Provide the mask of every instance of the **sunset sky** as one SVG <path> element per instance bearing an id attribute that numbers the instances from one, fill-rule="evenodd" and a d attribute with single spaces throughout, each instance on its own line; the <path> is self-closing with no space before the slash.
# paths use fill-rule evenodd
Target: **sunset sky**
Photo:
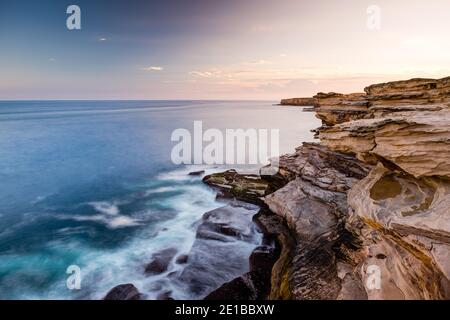
<path id="1" fill-rule="evenodd" d="M 45 1 L 0 0 L 0 99 L 254 99 L 277 100 L 290 97 L 312 95 L 320 91 L 355 92 L 372 83 L 416 77 L 442 77 L 450 75 L 450 0 L 310 0 L 213 0 L 121 1 L 64 0 Z M 66 7 L 76 3 L 81 9 L 81 30 L 67 30 L 66 25 Z M 367 28 L 368 8 L 373 4 L 381 9 L 380 30 Z"/>

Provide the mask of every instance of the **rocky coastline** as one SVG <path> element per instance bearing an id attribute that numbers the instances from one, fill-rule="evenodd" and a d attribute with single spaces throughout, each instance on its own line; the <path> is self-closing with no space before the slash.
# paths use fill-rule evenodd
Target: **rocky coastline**
<path id="1" fill-rule="evenodd" d="M 272 176 L 260 175 L 244 175 L 232 170 L 204 176 L 202 181 L 217 191 L 217 197 L 225 206 L 204 214 L 198 225 L 196 239 L 190 253 L 182 257 L 169 252 L 161 253 L 146 267 L 145 272 L 164 272 L 168 262 L 175 259 L 180 265 L 190 261 L 176 279 L 189 283 L 196 296 L 209 300 L 222 299 L 249 300 L 282 299 L 310 300 L 421 299 L 450 299 L 450 77 L 442 79 L 414 79 L 372 85 L 364 89 L 364 93 L 343 94 L 335 93 L 319 93 L 313 97 L 281 100 L 281 105 L 310 106 L 323 125 L 314 131 L 319 143 L 304 143 L 291 154 L 280 156 L 278 173 Z M 233 241 L 252 241 L 256 231 L 263 233 L 262 241 L 247 259 L 234 251 Z M 141 299 L 141 295 L 131 283 L 112 288 L 105 299 Z M 235 276 L 231 281 L 219 281 L 230 263 L 249 264 L 249 271 Z M 172 299 L 168 291 L 157 298 Z M 201 252 L 215 252 L 206 258 Z M 204 171 L 192 174 L 203 176 Z M 229 247 L 218 244 L 229 243 Z"/>
<path id="2" fill-rule="evenodd" d="M 257 268 L 223 285 L 211 293 L 206 298 L 272 299 L 450 299 L 450 78 L 438 79 L 415 79 L 371 85 L 359 94 L 320 93 L 313 97 L 282 100 L 281 104 L 312 106 L 323 125 L 315 131 L 320 143 L 305 143 L 292 154 L 281 156 L 279 172 L 274 176 L 244 176 L 232 171 L 206 176 L 203 181 L 218 190 L 221 197 L 227 196 L 259 205 L 263 209 L 253 218 L 267 238 L 276 241 L 276 248 L 265 266 L 272 265 L 270 276 L 261 275 Z M 260 281 L 270 278 L 270 282 Z"/>

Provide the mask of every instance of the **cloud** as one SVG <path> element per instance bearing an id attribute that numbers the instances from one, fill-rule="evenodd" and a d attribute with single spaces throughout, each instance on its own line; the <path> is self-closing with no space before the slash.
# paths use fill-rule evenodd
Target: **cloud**
<path id="1" fill-rule="evenodd" d="M 245 74 L 253 71 L 244 69 L 222 68 L 209 68 L 211 69 L 202 70 L 204 71 L 198 70 L 189 72 L 189 76 L 190 75 L 197 78 L 207 78 L 212 79 L 210 78 L 219 79 L 226 79 L 228 80 L 241 77 L 245 75 Z"/>
<path id="2" fill-rule="evenodd" d="M 98 41 L 101 42 L 107 41 L 107 38 L 101 37 L 103 38 L 99 38 Z"/>
<path id="3" fill-rule="evenodd" d="M 151 67 L 147 67 L 143 68 L 143 70 L 149 72 L 162 71 L 164 68 L 160 66 L 149 66 Z"/>
<path id="4" fill-rule="evenodd" d="M 273 63 L 267 60 L 261 59 L 258 60 L 254 60 L 243 62 L 243 64 L 252 65 L 268 65 Z"/>
<path id="5" fill-rule="evenodd" d="M 213 76 L 217 76 L 217 74 L 211 71 L 192 71 L 188 74 L 198 77 L 205 78 L 209 78 Z"/>

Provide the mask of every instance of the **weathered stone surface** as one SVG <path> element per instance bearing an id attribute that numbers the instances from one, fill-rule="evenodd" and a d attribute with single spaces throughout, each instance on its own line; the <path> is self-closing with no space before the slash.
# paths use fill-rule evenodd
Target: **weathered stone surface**
<path id="1" fill-rule="evenodd" d="M 450 243 L 450 196 L 450 184 L 446 181 L 436 178 L 417 179 L 400 171 L 391 171 L 379 163 L 370 173 L 367 177 L 358 182 L 356 186 L 349 191 L 348 200 L 354 211 L 355 215 L 362 219 L 374 221 L 383 228 L 392 230 L 404 236 L 410 234 L 432 238 L 439 242 Z"/>
<path id="2" fill-rule="evenodd" d="M 401 117 L 411 117 L 428 112 L 446 111 L 450 110 L 450 104 L 422 104 L 424 105 L 416 104 L 403 104 L 399 105 L 374 105 L 369 108 L 371 118 L 378 118 Z"/>
<path id="3" fill-rule="evenodd" d="M 379 267 L 382 275 L 381 292 L 368 291 L 369 297 L 388 299 L 440 299 L 448 297 L 449 279 L 448 269 L 450 264 L 448 258 L 450 254 L 450 183 L 438 178 L 417 179 L 399 170 L 391 171 L 380 163 L 367 176 L 359 182 L 348 192 L 348 201 L 353 209 L 352 214 L 348 220 L 348 228 L 360 234 L 365 241 L 365 252 L 364 265 L 375 265 Z M 363 267 L 361 276 L 365 276 Z M 359 220 L 364 223 L 358 225 Z"/>
<path id="4" fill-rule="evenodd" d="M 390 105 L 413 104 L 423 104 L 446 103 L 450 102 L 450 76 L 442 79 L 423 79 L 419 78 L 402 81 L 397 81 L 378 84 L 369 86 L 364 89 L 367 94 L 372 105 Z"/>
<path id="5" fill-rule="evenodd" d="M 344 193 L 337 193 L 315 187 L 301 178 L 297 179 L 287 184 L 286 186 L 265 198 L 265 202 L 269 206 L 270 210 L 283 217 L 286 221 L 291 230 L 295 230 L 295 233 L 300 240 L 313 241 L 318 237 L 326 233 L 330 233 L 334 231 L 339 216 L 346 212 L 347 208 L 341 206 L 346 203 Z"/>
<path id="6" fill-rule="evenodd" d="M 133 284 L 122 284 L 115 287 L 108 292 L 104 298 L 104 300 L 139 300 L 141 297 L 141 295 L 137 289 Z"/>
<path id="7" fill-rule="evenodd" d="M 450 164 L 450 115 L 449 108 L 450 78 L 436 80 L 430 79 L 414 79 L 374 85 L 365 89 L 369 103 L 369 113 L 366 118 L 319 129 L 319 139 L 332 150 L 354 154 L 361 160 L 377 164 L 367 176 L 353 186 L 348 193 L 348 204 L 352 207 L 345 227 L 361 241 L 359 249 L 345 252 L 350 260 L 361 268 L 347 269 L 347 273 L 362 279 L 368 299 L 448 299 L 450 290 L 449 274 L 450 266 L 450 202 Z M 381 276 L 380 288 L 374 290 L 366 282 L 372 267 L 378 268 Z M 344 293 L 344 281 L 340 296 L 349 296 L 357 287 Z"/>
<path id="8" fill-rule="evenodd" d="M 324 125 L 316 131 L 323 144 L 305 144 L 293 154 L 282 156 L 279 162 L 279 172 L 273 176 L 261 176 L 264 187 L 243 187 L 247 184 L 246 178 L 233 172 L 225 179 L 223 175 L 214 182 L 224 190 L 245 190 L 243 198 L 253 201 L 262 197 L 269 210 L 263 210 L 254 220 L 266 234 L 268 243 L 274 238 L 280 247 L 280 254 L 272 269 L 270 299 L 450 299 L 450 293 L 450 119 L 450 78 L 438 79 L 413 79 L 369 86 L 364 93 L 350 94 L 320 93 L 314 97 L 318 101 L 314 108 Z M 254 300 L 256 296 L 252 271 L 221 287 L 214 295 L 219 298 L 227 295 Z"/>
<path id="9" fill-rule="evenodd" d="M 363 163 L 352 156 L 333 151 L 322 145 L 315 143 L 304 143 L 302 146 L 297 148 L 295 153 L 281 156 L 279 162 L 279 171 L 275 176 L 269 177 L 264 177 L 264 179 L 274 184 L 278 183 L 278 188 L 299 177 L 320 188 L 332 191 L 339 191 L 344 192 L 355 182 L 364 177 L 372 166 Z"/>
<path id="10" fill-rule="evenodd" d="M 306 145 L 298 149 L 295 154 L 282 157 L 279 174 L 273 179 L 284 180 L 288 184 L 264 198 L 270 209 L 285 220 L 295 239 L 295 246 L 290 248 L 290 259 L 284 260 L 290 298 L 302 299 L 448 299 L 450 295 L 449 273 L 450 269 L 450 179 L 450 78 L 438 79 L 415 79 L 374 85 L 365 89 L 366 94 L 341 95 L 333 93 L 316 95 L 317 102 L 316 111 L 326 125 L 318 129 L 319 137 L 324 145 L 316 148 Z M 371 280 L 375 269 L 380 273 L 379 288 L 374 288 Z M 367 176 L 367 166 L 360 161 L 375 165 Z M 353 170 L 342 168 L 356 168 L 353 176 L 348 174 Z"/>
<path id="11" fill-rule="evenodd" d="M 322 130 L 319 135 L 322 142 L 333 150 L 358 154 L 359 159 L 365 159 L 371 156 L 378 156 L 394 163 L 407 172 L 417 177 L 426 176 L 445 176 L 450 177 L 450 111 L 439 111 L 418 113 L 412 116 L 381 118 L 359 120 L 341 124 Z"/>
<path id="12" fill-rule="evenodd" d="M 330 93 L 319 93 L 314 97 L 318 102 L 317 106 L 315 109 L 317 117 L 322 120 L 324 124 L 328 126 L 349 121 L 363 118 L 367 116 L 369 104 L 366 93 L 341 94 L 332 92 Z"/>
<path id="13" fill-rule="evenodd" d="M 362 280 L 359 273 L 355 270 L 353 266 L 345 262 L 337 262 L 337 274 L 340 280 L 341 285 L 341 289 L 336 299 L 339 300 L 367 300 L 368 296 L 366 291 Z"/>
<path id="14" fill-rule="evenodd" d="M 351 186 L 368 173 L 370 166 L 363 164 L 353 157 L 335 152 L 316 144 L 305 144 L 292 155 L 283 157 L 280 163 L 280 175 L 292 180 L 283 187 L 263 199 L 272 212 L 284 218 L 295 240 L 295 244 L 288 254 L 291 258 L 284 261 L 289 266 L 284 268 L 288 270 L 285 276 L 289 284 L 289 298 L 300 299 L 337 299 L 341 289 L 341 280 L 338 276 L 337 267 L 339 249 L 334 249 L 345 245 L 345 233 L 342 233 L 342 220 L 346 217 L 348 210 L 346 192 Z"/>

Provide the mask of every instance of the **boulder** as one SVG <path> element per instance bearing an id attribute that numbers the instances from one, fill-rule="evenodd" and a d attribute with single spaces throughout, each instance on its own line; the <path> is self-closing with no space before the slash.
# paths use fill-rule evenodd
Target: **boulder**
<path id="1" fill-rule="evenodd" d="M 152 261 L 148 264 L 146 265 L 145 269 L 145 273 L 148 274 L 154 275 L 155 274 L 159 274 L 167 271 L 170 263 L 173 259 L 177 252 L 178 251 L 174 248 L 168 248 L 163 250 L 152 255 Z"/>
<path id="2" fill-rule="evenodd" d="M 117 286 L 113 288 L 108 292 L 104 298 L 104 300 L 139 300 L 141 297 L 141 295 L 137 289 L 133 284 L 129 283 L 127 284 L 122 284 Z"/>

